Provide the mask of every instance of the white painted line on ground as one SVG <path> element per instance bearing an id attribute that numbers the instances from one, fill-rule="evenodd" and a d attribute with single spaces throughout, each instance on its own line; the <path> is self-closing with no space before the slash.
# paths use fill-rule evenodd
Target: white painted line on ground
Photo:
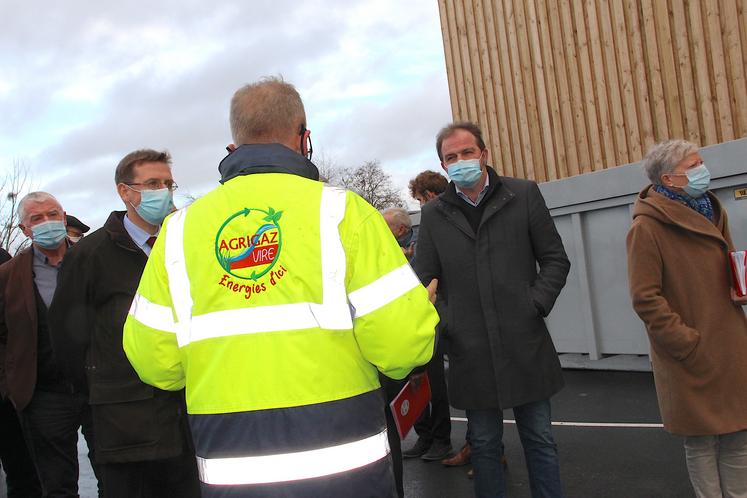
<path id="1" fill-rule="evenodd" d="M 585 422 L 571 422 L 556 421 L 552 422 L 552 426 L 590 427 L 609 428 L 663 428 L 663 424 L 647 423 L 607 423 Z M 462 422 L 467 422 L 467 418 L 461 417 L 451 417 L 451 421 Z M 504 423 L 511 424 L 516 424 L 516 420 L 504 419 Z"/>

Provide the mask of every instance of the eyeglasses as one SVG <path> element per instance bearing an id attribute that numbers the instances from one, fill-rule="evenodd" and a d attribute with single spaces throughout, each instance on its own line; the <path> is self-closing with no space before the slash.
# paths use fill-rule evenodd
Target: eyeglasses
<path id="1" fill-rule="evenodd" d="M 176 190 L 178 186 L 174 181 L 168 180 L 163 181 L 157 180 L 152 180 L 142 183 L 126 183 L 124 184 L 130 187 L 135 186 L 140 186 L 144 187 L 144 190 L 158 190 L 165 187 L 167 189 L 172 192 Z"/>

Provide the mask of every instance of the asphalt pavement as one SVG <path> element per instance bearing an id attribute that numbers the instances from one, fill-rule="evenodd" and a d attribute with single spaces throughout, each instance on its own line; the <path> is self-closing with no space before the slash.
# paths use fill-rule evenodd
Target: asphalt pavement
<path id="1" fill-rule="evenodd" d="M 660 421 L 651 373 L 565 370 L 566 386 L 553 400 L 554 433 L 559 447 L 563 485 L 567 498 L 690 498 L 694 496 L 687 475 L 681 438 L 669 435 L 659 427 Z M 472 498 L 472 482 L 465 476 L 469 467 L 447 468 L 436 462 L 427 463 L 418 459 L 405 460 L 405 485 L 407 498 Z M 511 411 L 507 409 L 504 441 L 508 463 L 508 488 L 510 498 L 527 498 L 531 496 L 523 454 Z M 85 442 L 80 437 L 79 452 L 81 464 L 80 491 L 81 498 L 95 498 L 96 488 L 91 469 L 86 458 Z M 466 430 L 463 411 L 453 410 L 452 443 L 456 450 L 463 444 Z M 407 449 L 416 439 L 412 432 L 402 444 Z M 5 498 L 5 488 L 0 484 L 0 498 Z"/>
<path id="2" fill-rule="evenodd" d="M 560 454 L 562 480 L 566 498 L 694 498 L 686 469 L 681 438 L 670 435 L 657 425 L 661 423 L 651 373 L 565 370 L 566 387 L 553 400 L 554 433 Z M 447 468 L 437 462 L 427 463 L 419 459 L 405 460 L 405 482 L 407 498 L 472 498 L 472 482 L 465 476 L 469 467 Z M 523 452 L 515 425 L 509 422 L 505 424 L 504 443 L 508 466 L 508 496 L 512 498 L 531 498 Z M 463 443 L 466 430 L 463 412 L 452 410 L 452 444 L 457 451 Z M 412 432 L 403 444 L 404 449 L 415 443 L 416 437 Z M 504 421 L 514 420 L 512 410 L 505 410 Z"/>

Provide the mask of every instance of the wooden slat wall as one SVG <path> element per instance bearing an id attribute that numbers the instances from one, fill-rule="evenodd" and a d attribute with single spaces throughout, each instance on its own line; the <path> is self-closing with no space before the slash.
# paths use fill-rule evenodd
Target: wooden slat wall
<path id="1" fill-rule="evenodd" d="M 670 138 L 682 137 L 704 146 L 747 136 L 747 0 L 438 0 L 439 4 L 453 119 L 478 122 L 484 130 L 494 166 L 503 174 L 542 181 L 549 181 L 638 161 L 653 143 Z"/>

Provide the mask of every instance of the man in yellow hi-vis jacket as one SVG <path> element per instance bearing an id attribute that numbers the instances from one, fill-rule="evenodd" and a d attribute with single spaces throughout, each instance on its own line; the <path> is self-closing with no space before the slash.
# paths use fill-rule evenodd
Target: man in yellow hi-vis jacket
<path id="1" fill-rule="evenodd" d="M 294 86 L 272 77 L 238 89 L 231 102 L 230 121 L 235 144 L 220 165 L 221 186 L 167 218 L 147 264 L 123 332 L 126 355 L 143 381 L 165 390 L 185 388 L 204 497 L 306 497 L 395 497 L 377 369 L 390 378 L 404 379 L 414 367 L 427 363 L 433 354 L 437 314 L 380 214 L 356 194 L 319 183 L 317 169 L 307 157 L 311 152 L 304 107 Z"/>

